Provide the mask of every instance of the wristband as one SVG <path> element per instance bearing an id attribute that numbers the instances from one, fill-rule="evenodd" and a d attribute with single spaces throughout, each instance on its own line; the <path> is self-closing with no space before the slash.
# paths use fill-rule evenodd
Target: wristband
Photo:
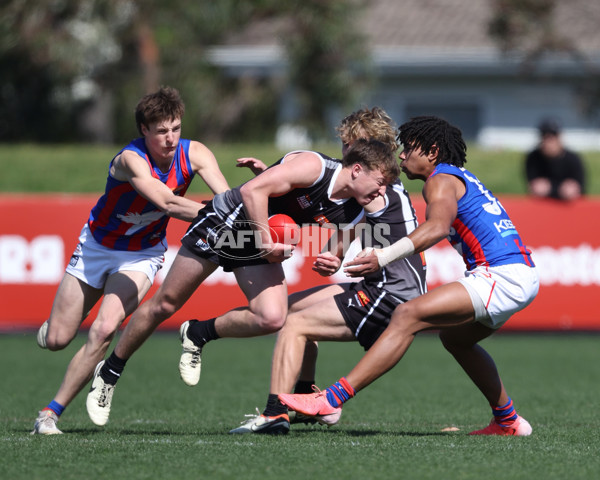
<path id="1" fill-rule="evenodd" d="M 379 265 L 382 268 L 394 261 L 405 258 L 414 253 L 415 249 L 413 242 L 407 237 L 403 237 L 403 238 L 389 246 L 381 249 L 375 249 L 375 253 L 377 257 Z"/>

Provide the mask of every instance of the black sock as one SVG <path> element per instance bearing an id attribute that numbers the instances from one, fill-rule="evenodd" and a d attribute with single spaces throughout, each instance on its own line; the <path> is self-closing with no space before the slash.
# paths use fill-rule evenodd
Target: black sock
<path id="1" fill-rule="evenodd" d="M 286 406 L 280 402 L 277 394 L 269 394 L 266 407 L 263 413 L 266 416 L 276 416 L 288 413 L 287 405 Z"/>
<path id="2" fill-rule="evenodd" d="M 299 380 L 296 384 L 294 389 L 294 393 L 296 394 L 300 394 L 313 393 L 313 391 L 312 387 L 315 383 L 313 379 L 313 381 L 305 381 Z"/>
<path id="3" fill-rule="evenodd" d="M 219 338 L 215 326 L 215 317 L 206 321 L 190 320 L 187 332 L 188 338 L 193 341 L 196 346 L 201 347 L 205 345 L 208 342 Z"/>
<path id="4" fill-rule="evenodd" d="M 122 359 L 117 356 L 114 351 L 113 351 L 104 364 L 100 371 L 100 375 L 106 384 L 107 383 L 113 385 L 115 385 L 122 373 L 126 364 L 127 360 Z"/>

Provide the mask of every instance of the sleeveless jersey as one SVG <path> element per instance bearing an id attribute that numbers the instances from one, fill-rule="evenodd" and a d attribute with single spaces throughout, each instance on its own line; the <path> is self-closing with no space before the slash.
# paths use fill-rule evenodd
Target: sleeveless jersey
<path id="1" fill-rule="evenodd" d="M 448 164 L 441 163 L 436 166 L 430 178 L 438 174 L 448 174 L 461 178 L 467 190 L 458 203 L 458 211 L 448 239 L 453 247 L 461 254 L 466 265 L 469 270 L 479 266 L 494 266 L 519 263 L 534 267 L 530 254 L 501 203 L 492 194 L 473 174 L 465 169 Z"/>
<path id="2" fill-rule="evenodd" d="M 136 251 L 151 247 L 162 241 L 166 234 L 166 228 L 170 217 L 140 195 L 129 182 L 116 180 L 109 173 L 104 194 L 91 211 L 88 223 L 95 240 L 104 246 L 112 249 Z M 168 186 L 175 195 L 183 196 L 187 190 L 194 175 L 189 158 L 190 140 L 180 139 L 171 165 L 165 174 L 156 166 L 146 150 L 144 139 L 140 137 L 124 147 L 114 158 L 126 150 L 133 151 L 146 160 L 152 176 Z M 113 164 L 114 157 L 108 169 Z"/>
<path id="3" fill-rule="evenodd" d="M 322 164 L 321 176 L 311 185 L 303 188 L 296 188 L 285 194 L 277 197 L 270 197 L 268 203 L 269 216 L 280 213 L 288 215 L 300 225 L 317 224 L 321 226 L 332 225 L 346 229 L 352 227 L 360 220 L 364 211 L 361 205 L 353 198 L 335 200 L 329 199 L 335 181 L 342 167 L 341 161 L 329 157 L 317 152 L 311 152 L 319 156 Z M 234 221 L 242 221 L 247 219 L 243 206 L 240 190 L 241 185 L 218 195 L 213 198 L 213 206 L 216 213 L 232 227 Z M 286 158 L 285 156 L 269 168 L 282 163 Z"/>
<path id="4" fill-rule="evenodd" d="M 416 214 L 409 197 L 401 181 L 397 181 L 387 186 L 385 196 L 386 206 L 377 212 L 367 213 L 367 227 L 362 231 L 361 238 L 362 246 L 380 248 L 396 242 L 414 231 L 418 225 Z M 412 298 L 427 292 L 426 281 L 426 269 L 425 256 L 422 252 L 408 256 L 404 259 L 392 262 L 376 272 L 365 276 L 365 282 L 390 293 L 398 299 Z"/>

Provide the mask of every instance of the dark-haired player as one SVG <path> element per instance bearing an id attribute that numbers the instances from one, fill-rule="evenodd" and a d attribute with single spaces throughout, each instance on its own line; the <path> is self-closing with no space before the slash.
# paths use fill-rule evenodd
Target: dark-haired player
<path id="1" fill-rule="evenodd" d="M 306 395 L 282 394 L 279 399 L 293 410 L 308 415 L 316 415 L 330 423 L 335 423 L 341 414 L 342 404 L 397 364 L 408 349 L 417 333 L 429 329 L 441 329 L 440 337 L 445 347 L 455 358 L 483 394 L 491 406 L 494 418 L 486 428 L 470 433 L 477 435 L 529 435 L 532 430 L 528 422 L 518 415 L 504 387 L 492 358 L 478 343 L 501 327 L 511 315 L 527 306 L 536 296 L 539 286 L 538 276 L 529 252 L 501 204 L 472 173 L 463 168 L 466 157 L 466 147 L 459 129 L 440 118 L 427 116 L 414 118 L 400 127 L 399 139 L 403 146 L 401 167 L 409 179 L 424 180 L 423 195 L 427 205 L 426 220 L 414 232 L 388 247 L 362 252 L 352 261 L 345 264 L 345 270 L 351 277 L 375 272 L 391 262 L 425 250 L 446 237 L 463 257 L 467 267 L 465 277 L 435 289 L 397 307 L 386 330 L 350 373 L 324 391 Z"/>
<path id="2" fill-rule="evenodd" d="M 125 318 L 135 310 L 149 289 L 164 260 L 166 227 L 170 217 L 191 221 L 204 205 L 183 197 L 195 174 L 199 174 L 214 193 L 221 193 L 229 188 L 211 151 L 201 143 L 180 138 L 185 105 L 176 89 L 164 87 L 140 99 L 135 111 L 135 120 L 141 137 L 124 147 L 110 162 L 105 194 L 98 200 L 81 232 L 78 243 L 56 294 L 49 318 L 38 331 L 37 340 L 40 347 L 55 351 L 63 349 L 72 341 L 92 307 L 102 298 L 97 316 L 92 323 L 85 345 L 75 354 L 68 367 L 62 383 L 55 397 L 38 415 L 32 434 L 61 434 L 55 424 L 63 411 L 92 377 L 96 364 L 102 359 L 117 330 Z"/>

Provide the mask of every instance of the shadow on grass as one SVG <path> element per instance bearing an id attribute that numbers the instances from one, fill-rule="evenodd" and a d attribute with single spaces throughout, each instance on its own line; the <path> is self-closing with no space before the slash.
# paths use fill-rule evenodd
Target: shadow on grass
<path id="1" fill-rule="evenodd" d="M 203 437 L 210 437 L 225 436 L 238 439 L 243 438 L 254 438 L 258 436 L 266 438 L 278 438 L 291 437 L 300 438 L 318 435 L 338 436 L 359 437 L 363 438 L 384 435 L 398 437 L 452 437 L 465 432 L 420 432 L 399 430 L 377 429 L 378 428 L 361 430 L 355 429 L 308 427 L 300 427 L 292 428 L 288 434 L 230 434 L 228 429 L 217 429 L 193 431 L 167 427 L 161 428 L 141 428 L 137 429 L 127 428 L 120 429 L 115 427 L 102 428 L 90 427 L 61 428 L 64 434 L 86 435 L 90 436 L 103 435 L 130 436 L 169 436 L 188 437 L 192 436 Z M 16 434 L 31 434 L 32 429 L 20 427 L 6 429 Z"/>
<path id="2" fill-rule="evenodd" d="M 296 431 L 290 432 L 290 434 L 297 435 L 309 435 L 318 432 L 330 435 L 344 435 L 354 437 L 364 437 L 385 435 L 403 437 L 425 437 L 436 436 L 440 437 L 449 436 L 455 436 L 457 432 L 423 432 L 388 430 L 373 429 L 371 430 L 323 430 L 319 431 L 315 430 L 307 431 Z"/>

